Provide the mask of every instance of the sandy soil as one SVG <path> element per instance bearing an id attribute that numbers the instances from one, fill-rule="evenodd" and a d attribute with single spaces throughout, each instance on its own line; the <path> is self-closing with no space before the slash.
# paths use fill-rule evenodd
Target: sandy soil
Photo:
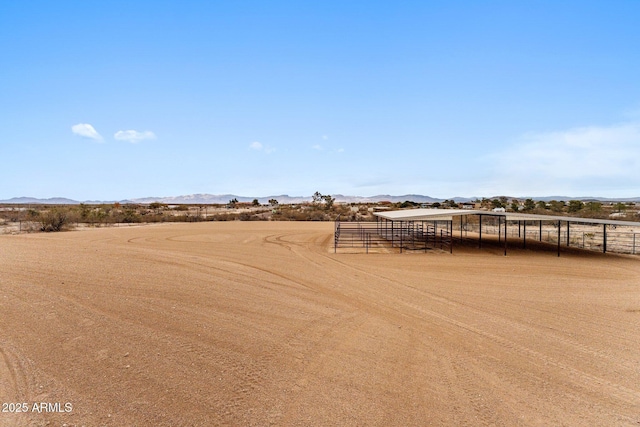
<path id="1" fill-rule="evenodd" d="M 332 253 L 332 223 L 220 222 L 93 230 L 67 233 L 0 236 L 0 403 L 27 403 L 27 413 L 0 412 L 0 425 L 172 426 L 253 425 L 305 426 L 328 425 L 404 426 L 408 425 L 603 426 L 640 426 L 640 259 L 631 257 L 574 252 L 555 257 L 553 253 L 511 249 L 505 258 L 498 249 L 455 248 L 454 254 L 436 253 L 357 255 Z"/>

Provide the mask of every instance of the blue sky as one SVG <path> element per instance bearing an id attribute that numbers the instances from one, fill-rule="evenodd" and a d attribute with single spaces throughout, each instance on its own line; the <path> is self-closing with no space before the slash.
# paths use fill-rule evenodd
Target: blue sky
<path id="1" fill-rule="evenodd" d="M 625 197 L 640 195 L 640 1 L 324 1 L 108 1 L 0 1 L 0 199 L 23 196 L 103 200 L 204 193 L 250 196 L 330 194 L 362 195 L 419 193 L 436 197 L 513 195 L 518 196 L 555 195 Z"/>

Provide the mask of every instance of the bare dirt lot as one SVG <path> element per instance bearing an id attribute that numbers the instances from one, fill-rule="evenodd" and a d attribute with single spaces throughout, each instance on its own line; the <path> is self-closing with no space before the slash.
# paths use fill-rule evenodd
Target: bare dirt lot
<path id="1" fill-rule="evenodd" d="M 453 254 L 332 254 L 332 223 L 221 222 L 89 230 L 65 233 L 0 236 L 0 382 L 0 425 L 173 426 L 253 425 L 310 426 L 503 425 L 640 426 L 640 260 L 636 257 L 570 252 L 558 258 L 553 253 L 512 249 L 506 258 L 496 249 L 455 248 Z M 16 404 L 26 403 L 26 412 L 16 413 Z"/>

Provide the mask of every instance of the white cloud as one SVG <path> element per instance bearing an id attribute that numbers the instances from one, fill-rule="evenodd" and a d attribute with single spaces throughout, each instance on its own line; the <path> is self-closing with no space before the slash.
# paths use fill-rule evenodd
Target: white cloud
<path id="1" fill-rule="evenodd" d="M 135 130 L 128 130 L 124 131 L 119 131 L 114 134 L 114 139 L 122 141 L 127 141 L 134 144 L 144 140 L 156 139 L 156 135 L 153 132 L 149 131 L 140 132 Z"/>
<path id="2" fill-rule="evenodd" d="M 313 145 L 312 148 L 316 150 L 321 151 L 323 150 L 323 147 L 321 145 L 317 144 Z"/>
<path id="3" fill-rule="evenodd" d="M 322 135 L 322 139 L 324 140 L 328 140 L 329 139 L 328 135 Z"/>
<path id="4" fill-rule="evenodd" d="M 634 190 L 640 193 L 640 123 L 624 123 L 610 126 L 593 126 L 546 133 L 530 134 L 523 136 L 512 146 L 485 159 L 494 179 L 518 194 L 529 192 L 554 194 L 558 191 L 580 192 L 588 195 L 599 191 Z"/>
<path id="5" fill-rule="evenodd" d="M 79 123 L 80 124 L 72 125 L 71 129 L 73 133 L 82 137 L 92 139 L 99 141 L 103 140 L 102 136 L 99 134 L 91 124 Z"/>
<path id="6" fill-rule="evenodd" d="M 251 149 L 257 151 L 262 151 L 268 154 L 275 151 L 275 148 L 273 148 L 269 146 L 265 146 L 261 143 L 257 141 L 253 142 L 249 145 L 250 150 Z"/>

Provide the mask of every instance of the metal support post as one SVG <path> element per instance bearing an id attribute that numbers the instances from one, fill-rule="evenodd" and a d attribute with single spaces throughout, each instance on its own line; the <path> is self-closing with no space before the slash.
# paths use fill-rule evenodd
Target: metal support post
<path id="1" fill-rule="evenodd" d="M 508 255 L 507 254 L 507 219 L 505 215 L 504 222 L 504 256 Z"/>
<path id="2" fill-rule="evenodd" d="M 562 222 L 558 221 L 558 231 L 557 250 L 557 255 L 559 258 L 560 254 L 561 236 L 561 223 Z"/>
<path id="3" fill-rule="evenodd" d="M 392 249 L 394 246 L 394 239 L 395 235 L 394 226 L 395 221 L 391 221 L 391 226 L 392 242 Z"/>
<path id="4" fill-rule="evenodd" d="M 540 219 L 539 224 L 539 240 L 541 243 L 542 239 L 542 222 Z"/>

